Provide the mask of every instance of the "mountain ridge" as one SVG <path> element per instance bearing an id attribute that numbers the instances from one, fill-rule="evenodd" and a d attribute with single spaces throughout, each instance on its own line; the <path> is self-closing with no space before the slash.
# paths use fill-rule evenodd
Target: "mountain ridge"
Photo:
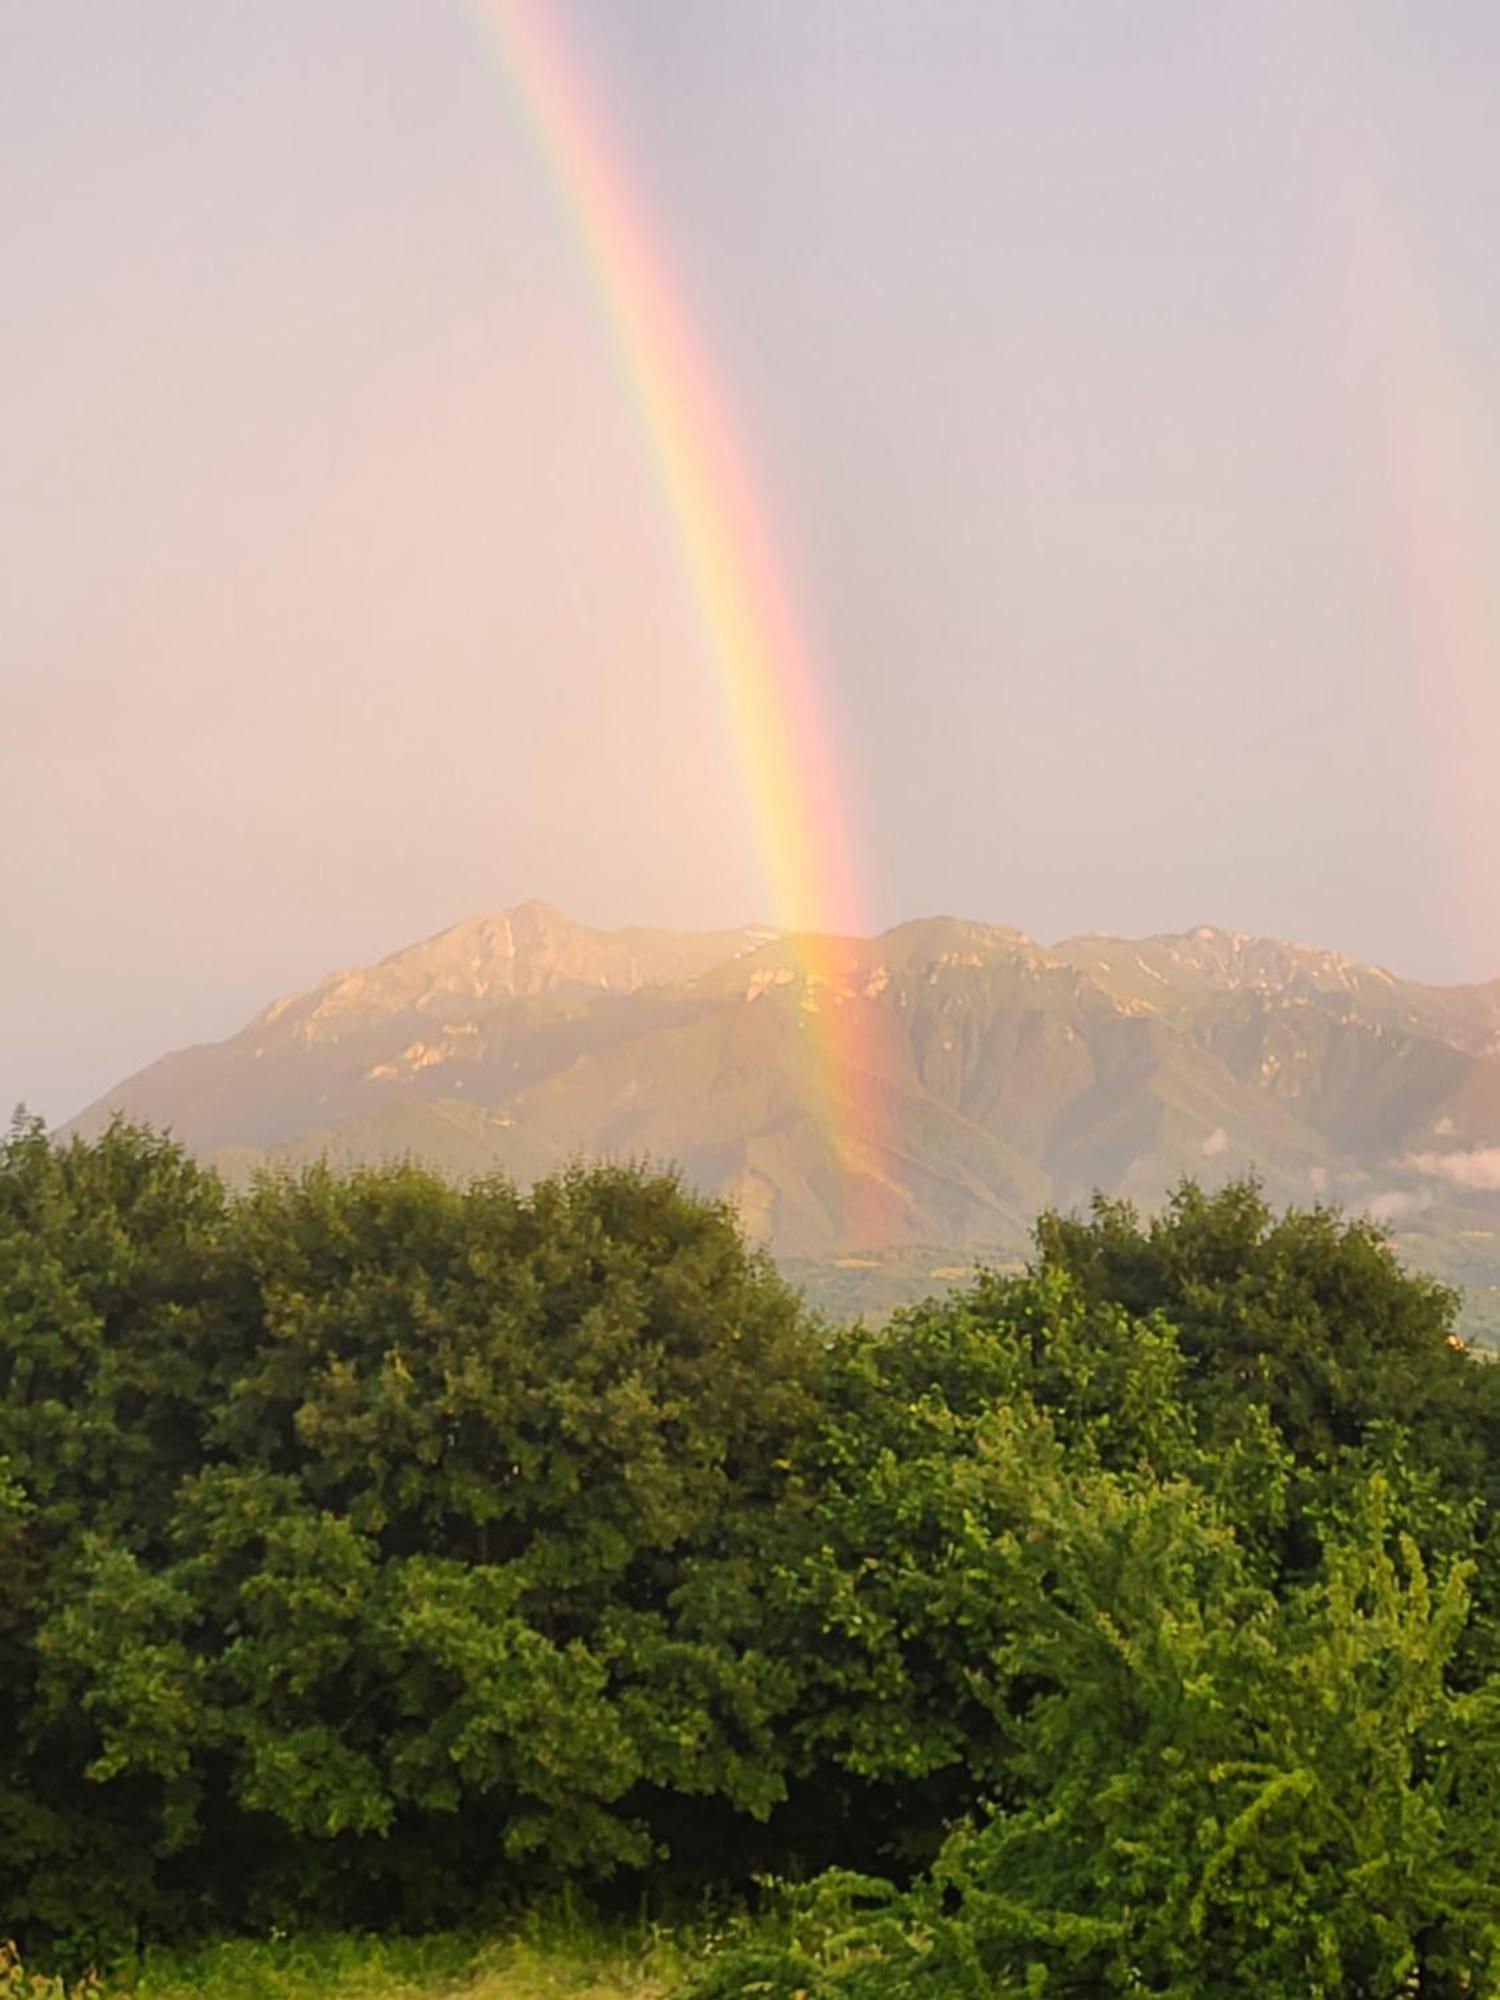
<path id="1" fill-rule="evenodd" d="M 454 1174 L 502 1171 L 525 1181 L 579 1156 L 673 1160 L 693 1184 L 730 1200 L 775 1253 L 811 1268 L 872 1252 L 880 1269 L 922 1244 L 1004 1256 L 1017 1255 L 1037 1207 L 1084 1202 L 1094 1189 L 1152 1204 L 1184 1173 L 1213 1181 L 1253 1169 L 1276 1199 L 1335 1198 L 1370 1211 L 1481 1301 L 1500 1300 L 1500 982 L 1434 987 L 1331 951 L 1205 926 L 1135 940 L 1087 934 L 1045 946 L 1016 928 L 953 917 L 917 918 L 871 938 L 808 941 L 759 925 L 715 932 L 589 928 L 538 902 L 480 914 L 264 1007 L 233 1036 L 166 1055 L 98 1099 L 65 1129 L 90 1133 L 117 1112 L 170 1128 L 194 1151 L 239 1175 L 262 1163 L 414 1157 Z M 859 1076 L 819 1072 L 809 1022 L 827 1011 L 848 1013 L 866 1067 Z M 862 1238 L 856 1216 L 879 1215 L 879 1240 Z M 874 1115 L 837 1116 L 844 1094 Z"/>

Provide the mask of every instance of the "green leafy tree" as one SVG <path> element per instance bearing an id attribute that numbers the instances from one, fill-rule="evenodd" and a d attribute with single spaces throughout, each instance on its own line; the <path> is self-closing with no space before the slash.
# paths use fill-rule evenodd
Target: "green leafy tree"
<path id="1" fill-rule="evenodd" d="M 1500 1433 L 1500 1376 L 1474 1366 L 1455 1330 L 1458 1300 L 1450 1288 L 1404 1269 L 1378 1225 L 1324 1206 L 1275 1214 L 1254 1181 L 1240 1181 L 1212 1194 L 1185 1182 L 1158 1214 L 1144 1221 L 1130 1204 L 1097 1198 L 1088 1217 L 1045 1214 L 1036 1227 L 1038 1269 L 1067 1273 L 1088 1298 L 1112 1302 L 1131 1314 L 1159 1313 L 1175 1327 L 1187 1368 L 1184 1390 L 1214 1436 L 1233 1433 L 1245 1408 L 1264 1407 L 1299 1461 L 1317 1461 L 1366 1442 L 1375 1426 L 1395 1422 L 1410 1434 L 1425 1462 L 1449 1468 L 1455 1481 L 1493 1501 L 1500 1497 L 1500 1465 L 1493 1448 Z"/>
<path id="2" fill-rule="evenodd" d="M 964 1295 L 901 1315 L 880 1335 L 854 1330 L 829 1346 L 816 1377 L 817 1411 L 792 1452 L 785 1505 L 756 1526 L 763 1541 L 731 1639 L 759 1631 L 798 1671 L 798 1690 L 783 1727 L 794 1780 L 790 1806 L 775 1824 L 783 1863 L 914 1861 L 931 1858 L 952 1819 L 1007 1788 L 1023 1691 L 1001 1662 L 1017 1630 L 1017 1548 L 1034 1521 L 1025 1481 L 1016 1471 L 1029 1425 L 1084 1466 L 1176 1460 L 1191 1448 L 1179 1391 L 1181 1364 L 1170 1328 L 1085 1299 L 1065 1273 L 1018 1281 L 983 1280 Z"/>
<path id="3" fill-rule="evenodd" d="M 794 1727 L 835 1769 L 873 1783 L 880 1807 L 836 1858 L 863 1868 L 938 1850 L 909 1888 L 839 1868 L 788 1901 L 784 1945 L 764 1935 L 724 1959 L 703 1994 L 976 1994 L 1367 1995 L 1488 1993 L 1499 1978 L 1500 1864 L 1492 1508 L 1496 1373 L 1453 1341 L 1451 1295 L 1402 1271 L 1378 1232 L 1323 1210 L 1274 1218 L 1253 1186 L 1209 1196 L 1187 1187 L 1155 1222 L 1101 1202 L 1090 1219 L 1042 1218 L 1035 1269 L 1022 1279 L 989 1278 L 832 1351 L 808 1444 L 810 1502 L 796 1558 L 777 1569 L 774 1616 L 791 1618 L 810 1664 Z"/>
<path id="4" fill-rule="evenodd" d="M 1500 1763 L 1500 1688 L 1455 1692 L 1448 1670 L 1470 1605 L 1461 1567 L 1434 1586 L 1411 1539 L 1392 1536 L 1381 1482 L 1373 1483 L 1361 1533 L 1331 1546 L 1315 1580 L 1282 1605 L 1260 1587 L 1215 1506 L 1188 1484 L 1068 1475 L 1046 1446 L 1023 1454 L 1033 1515 L 1009 1576 L 1018 1616 L 1007 1668 L 1027 1674 L 1035 1693 L 1019 1726 L 1010 1801 L 958 1829 L 911 1890 L 837 1872 L 793 1904 L 784 1939 L 731 1951 L 698 1990 L 704 2000 L 757 1993 L 767 2000 L 862 2000 L 893 1993 L 1020 2000 L 1027 1996 L 1158 1995 L 1177 2000 L 1324 2000 L 1491 1994 L 1500 1978 Z"/>
<path id="5" fill-rule="evenodd" d="M 120 1909 L 160 1913 L 149 1842 L 140 1837 L 152 1807 L 138 1787 L 124 1784 L 106 1796 L 86 1778 L 92 1734 L 77 1711 L 48 1708 L 40 1687 L 40 1635 L 73 1595 L 78 1547 L 89 1534 L 151 1562 L 161 1554 L 180 1479 L 202 1462 L 208 1416 L 216 1399 L 219 1260 L 228 1211 L 221 1186 L 164 1139 L 116 1125 L 91 1144 L 53 1145 L 37 1121 L 18 1119 L 0 1150 L 0 1462 L 6 1470 L 0 1540 L 0 1880 L 7 1925 L 105 1939 L 115 1935 Z"/>
<path id="6" fill-rule="evenodd" d="M 72 1593 L 38 1628 L 39 1700 L 53 1727 L 83 1717 L 94 1741 L 82 1768 L 104 1798 L 127 1795 L 162 1884 L 190 1880 L 222 1920 L 430 1918 L 568 1871 L 595 1878 L 671 1851 L 683 1799 L 713 1796 L 741 1815 L 765 1814 L 784 1788 L 771 1723 L 788 1678 L 761 1649 L 717 1644 L 685 1620 L 677 1599 L 695 1565 L 718 1563 L 781 1492 L 791 1436 L 805 1419 L 813 1338 L 792 1295 L 744 1245 L 725 1210 L 687 1197 L 671 1178 L 623 1170 L 576 1171 L 524 1195 L 498 1181 L 460 1189 L 404 1168 L 264 1182 L 231 1209 L 215 1252 L 218 1382 L 161 1532 L 147 1543 L 97 1527 L 78 1535 Z"/>
<path id="7" fill-rule="evenodd" d="M 1209 1459 L 1242 1445 L 1250 1429 L 1267 1420 L 1290 1454 L 1292 1471 L 1282 1520 L 1241 1521 L 1288 1585 L 1317 1561 L 1325 1516 L 1348 1511 L 1372 1473 L 1383 1472 L 1428 1559 L 1473 1558 L 1476 1616 L 1466 1629 L 1457 1670 L 1477 1683 L 1500 1666 L 1500 1550 L 1494 1526 L 1500 1501 L 1500 1368 L 1476 1361 L 1456 1332 L 1458 1297 L 1447 1287 L 1403 1268 L 1379 1226 L 1323 1206 L 1276 1215 L 1253 1180 L 1208 1193 L 1186 1182 L 1157 1216 L 1144 1221 L 1130 1205 L 1097 1199 L 1088 1218 L 1043 1215 L 1037 1226 L 1038 1269 L 1066 1273 L 1088 1298 L 1115 1302 L 1129 1312 L 1157 1312 L 1174 1327 L 1185 1364 L 1182 1393 Z"/>

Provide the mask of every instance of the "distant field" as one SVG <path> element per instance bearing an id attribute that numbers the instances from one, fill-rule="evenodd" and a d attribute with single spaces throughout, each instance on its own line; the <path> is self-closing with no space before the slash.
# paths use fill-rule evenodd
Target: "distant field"
<path id="1" fill-rule="evenodd" d="M 895 1310 L 947 1292 L 970 1279 L 980 1266 L 1013 1273 L 1022 1267 L 1029 1242 L 967 1250 L 932 1244 L 904 1245 L 863 1255 L 828 1259 L 778 1258 L 779 1268 L 815 1309 L 839 1321 L 861 1319 L 878 1326 Z"/>

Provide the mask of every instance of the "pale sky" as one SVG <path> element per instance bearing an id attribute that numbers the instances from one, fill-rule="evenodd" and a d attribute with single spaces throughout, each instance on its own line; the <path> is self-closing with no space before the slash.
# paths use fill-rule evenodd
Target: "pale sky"
<path id="1" fill-rule="evenodd" d="M 874 926 L 944 910 L 1057 936 L 1221 924 L 1338 947 L 1420 978 L 1500 976 L 1500 259 L 1500 10 L 1485 0 L 1289 0 L 1233 7 L 1137 0 L 553 0 L 630 164 L 657 242 L 734 408 L 816 658 Z M 166 1048 L 230 1033 L 263 1001 L 481 910 L 540 895 L 588 922 L 713 925 L 773 917 L 742 778 L 671 523 L 588 276 L 474 8 L 447 0 L 0 0 L 0 537 L 0 1095 L 58 1118 Z"/>

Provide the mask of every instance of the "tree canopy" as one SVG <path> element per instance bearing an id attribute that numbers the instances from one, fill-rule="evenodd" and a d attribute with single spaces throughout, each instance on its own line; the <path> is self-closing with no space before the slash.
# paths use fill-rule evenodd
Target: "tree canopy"
<path id="1" fill-rule="evenodd" d="M 1321 1208 L 1274 1215 L 1253 1186 L 1181 1191 L 1153 1220 L 1117 1205 L 1041 1219 L 1030 1270 L 975 1280 L 876 1329 L 821 1326 L 718 1207 L 643 1169 L 578 1169 L 523 1192 L 496 1180 L 458 1188 L 406 1167 L 264 1179 L 237 1196 L 161 1136 L 124 1126 L 64 1145 L 20 1124 L 0 1154 L 0 1920 L 27 1943 L 87 1956 L 141 1938 L 296 1923 L 458 1921 L 565 1879 L 627 1894 L 745 1893 L 760 1874 L 804 1880 L 776 1924 L 720 1955 L 704 1994 L 1480 1994 L 1500 1980 L 1500 1714 L 1493 1523 L 1500 1372 L 1455 1343 L 1451 1294 L 1402 1270 L 1378 1230 Z"/>

